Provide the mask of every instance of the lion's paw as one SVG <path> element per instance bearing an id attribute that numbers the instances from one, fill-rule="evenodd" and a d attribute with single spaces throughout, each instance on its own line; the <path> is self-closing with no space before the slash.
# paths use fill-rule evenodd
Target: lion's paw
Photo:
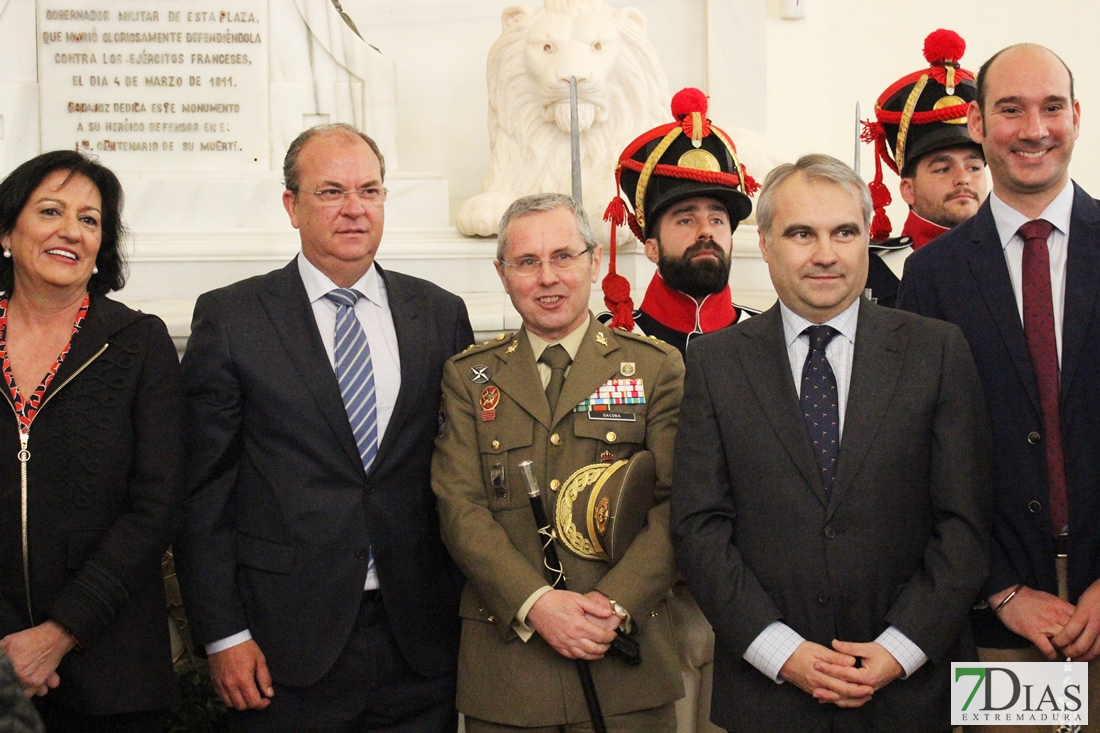
<path id="1" fill-rule="evenodd" d="M 488 237 L 496 234 L 500 219 L 510 204 L 520 196 L 509 192 L 486 192 L 475 196 L 465 201 L 456 217 L 456 226 L 460 233 L 466 236 L 479 236 Z"/>

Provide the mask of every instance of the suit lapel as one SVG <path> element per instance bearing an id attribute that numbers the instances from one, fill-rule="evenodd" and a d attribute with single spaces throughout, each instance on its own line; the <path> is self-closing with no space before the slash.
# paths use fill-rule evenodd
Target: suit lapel
<path id="1" fill-rule="evenodd" d="M 549 431 L 551 416 L 544 389 L 539 378 L 530 343 L 525 330 L 521 330 L 514 337 L 516 349 L 509 348 L 497 351 L 497 358 L 501 361 L 501 365 L 492 378 L 497 386 Z"/>
<path id="2" fill-rule="evenodd" d="M 352 461 L 362 469 L 361 459 L 352 433 L 335 374 L 327 357 L 306 292 L 298 271 L 297 259 L 277 273 L 259 295 L 262 304 L 275 331 L 299 374 L 301 384 L 312 396 L 331 428 L 338 442 Z"/>
<path id="3" fill-rule="evenodd" d="M 888 317 L 888 312 L 861 298 L 854 355 L 845 413 L 845 420 L 831 506 L 832 511 L 839 505 L 862 464 L 885 417 L 899 378 L 908 339 L 900 322 Z"/>
<path id="4" fill-rule="evenodd" d="M 1062 399 L 1067 395 L 1080 355 L 1086 347 L 1085 339 L 1092 320 L 1097 312 L 1097 294 L 1100 281 L 1100 206 L 1074 183 L 1075 188 L 1067 256 L 1062 334 L 1062 349 L 1060 386 Z"/>
<path id="5" fill-rule="evenodd" d="M 371 473 L 375 472 L 392 452 L 392 446 L 407 420 L 414 412 L 414 406 L 420 404 L 420 395 L 427 382 L 425 354 L 426 324 L 417 308 L 415 295 L 397 278 L 390 277 L 376 264 L 378 273 L 385 283 L 387 297 L 396 334 L 400 359 L 401 385 L 385 434 L 381 439 L 377 458 L 372 465 Z"/>
<path id="6" fill-rule="evenodd" d="M 1016 300 L 1010 279 L 1003 249 L 987 199 L 975 216 L 974 236 L 966 255 L 981 295 L 994 320 L 1010 354 L 1014 365 L 1031 399 L 1036 411 L 1040 412 L 1037 388 Z"/>
<path id="7" fill-rule="evenodd" d="M 555 426 L 572 411 L 574 407 L 593 393 L 618 371 L 613 363 L 605 359 L 605 355 L 617 350 L 619 346 L 610 329 L 602 325 L 595 317 L 591 317 L 587 331 L 569 370 L 568 376 L 563 386 L 551 423 Z M 597 334 L 602 335 L 602 339 L 598 342 Z"/>
<path id="8" fill-rule="evenodd" d="M 778 303 L 763 314 L 748 320 L 738 334 L 752 341 L 747 347 L 738 349 L 740 360 L 750 385 L 763 411 L 792 461 L 802 474 L 808 486 L 824 507 L 827 503 L 825 489 L 818 466 L 813 454 L 792 376 L 790 362 L 786 345 L 780 309 Z"/>

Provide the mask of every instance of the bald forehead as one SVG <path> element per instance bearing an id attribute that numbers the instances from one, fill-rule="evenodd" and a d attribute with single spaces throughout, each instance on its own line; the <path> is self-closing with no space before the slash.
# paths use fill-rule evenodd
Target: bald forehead
<path id="1" fill-rule="evenodd" d="M 1004 50 L 994 57 L 986 72 L 985 86 L 989 88 L 991 93 L 1000 97 L 1002 92 L 1012 94 L 1016 92 L 1012 87 L 1012 83 L 1023 69 L 1041 69 L 1048 73 L 1052 73 L 1063 81 L 1060 92 L 1066 100 L 1071 101 L 1073 96 L 1071 73 L 1066 65 L 1058 56 L 1048 49 L 1037 44 L 1018 44 Z M 995 103 L 998 98 L 988 100 Z M 1001 89 L 994 89 L 1000 85 Z"/>

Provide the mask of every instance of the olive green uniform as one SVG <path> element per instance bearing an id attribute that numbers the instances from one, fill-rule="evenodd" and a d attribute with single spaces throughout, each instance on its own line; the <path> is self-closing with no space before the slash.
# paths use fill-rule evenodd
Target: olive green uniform
<path id="1" fill-rule="evenodd" d="M 677 574 L 668 529 L 668 498 L 684 366 L 680 353 L 663 342 L 606 328 L 592 317 L 568 374 L 552 416 L 526 332 L 475 347 L 451 359 L 443 370 L 444 408 L 432 466 L 432 485 L 438 501 L 443 539 L 468 580 L 460 605 L 463 620 L 458 677 L 458 709 L 469 717 L 514 726 L 558 726 L 589 719 L 574 661 L 561 656 L 536 634 L 523 642 L 513 622 L 527 599 L 548 583 L 540 542 L 518 463 L 531 459 L 551 523 L 558 489 L 574 471 L 588 465 L 619 460 L 645 448 L 655 453 L 657 478 L 656 505 L 618 565 L 583 559 L 558 545 L 569 589 L 583 594 L 595 588 L 624 606 L 632 617 L 643 660 L 637 668 L 611 656 L 591 663 L 592 673 L 605 717 L 664 706 L 683 695 L 678 658 L 666 603 Z M 612 405 L 619 419 L 592 419 L 593 412 L 573 410 L 612 379 L 640 381 L 645 403 Z"/>

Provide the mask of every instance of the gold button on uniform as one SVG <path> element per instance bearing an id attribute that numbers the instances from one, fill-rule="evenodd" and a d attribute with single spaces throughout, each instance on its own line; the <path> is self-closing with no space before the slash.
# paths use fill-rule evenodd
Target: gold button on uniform
<path id="1" fill-rule="evenodd" d="M 493 440 L 491 444 L 491 446 L 493 450 L 497 450 L 500 448 L 500 444 L 499 440 Z"/>
<path id="2" fill-rule="evenodd" d="M 556 446 L 560 446 L 562 442 L 560 435 L 555 433 L 550 436 L 550 441 L 552 445 Z"/>
<path id="3" fill-rule="evenodd" d="M 617 440 L 617 435 L 614 431 L 609 431 L 605 437 L 607 441 L 612 443 Z"/>
<path id="4" fill-rule="evenodd" d="M 552 491 L 556 491 L 560 488 L 561 484 L 560 480 L 556 479 L 550 480 L 550 487 Z"/>

